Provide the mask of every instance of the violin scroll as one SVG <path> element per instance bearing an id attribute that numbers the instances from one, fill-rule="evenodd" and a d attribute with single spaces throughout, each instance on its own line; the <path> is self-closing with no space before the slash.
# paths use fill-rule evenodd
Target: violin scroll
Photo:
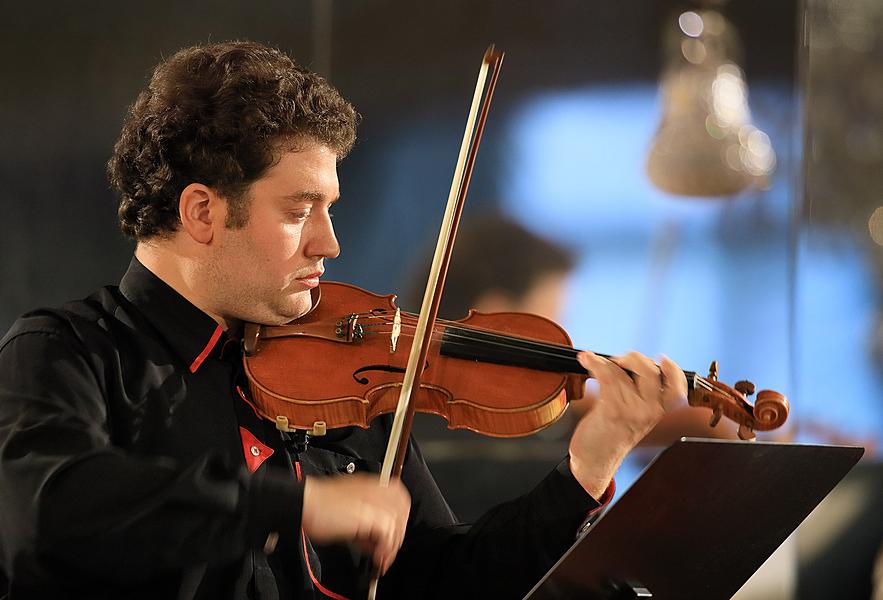
<path id="1" fill-rule="evenodd" d="M 778 428 L 788 419 L 789 403 L 785 396 L 772 390 L 762 390 L 758 392 L 754 406 L 746 398 L 754 394 L 755 386 L 751 381 L 740 380 L 732 387 L 718 381 L 718 364 L 715 360 L 710 366 L 708 376 L 703 378 L 695 373 L 687 373 L 688 385 L 688 402 L 690 406 L 710 408 L 713 413 L 710 426 L 714 427 L 723 415 L 739 424 L 738 436 L 742 439 L 754 439 L 756 431 L 766 431 Z"/>
<path id="2" fill-rule="evenodd" d="M 789 404 L 785 396 L 772 390 L 761 390 L 757 395 L 754 407 L 754 412 L 756 421 L 764 424 L 763 430 L 775 429 L 784 424 L 787 419 L 789 408 Z"/>

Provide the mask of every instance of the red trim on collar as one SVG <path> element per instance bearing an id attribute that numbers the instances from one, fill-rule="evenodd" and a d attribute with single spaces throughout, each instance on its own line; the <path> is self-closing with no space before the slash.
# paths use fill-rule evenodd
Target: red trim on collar
<path id="1" fill-rule="evenodd" d="M 243 427 L 239 427 L 243 450 L 247 466 L 250 472 L 253 473 L 259 468 L 262 463 L 274 453 L 274 450 L 264 444 L 259 440 L 249 431 Z"/>
<path id="2" fill-rule="evenodd" d="M 223 332 L 221 325 L 219 324 L 216 328 L 212 336 L 203 350 L 194 360 L 190 366 L 189 369 L 191 373 L 195 373 L 213 349 Z"/>

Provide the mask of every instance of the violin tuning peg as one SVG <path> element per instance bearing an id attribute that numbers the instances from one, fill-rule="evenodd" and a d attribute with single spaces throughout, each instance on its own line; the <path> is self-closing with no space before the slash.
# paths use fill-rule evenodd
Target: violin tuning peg
<path id="1" fill-rule="evenodd" d="M 753 395 L 756 389 L 754 384 L 752 382 L 745 380 L 740 380 L 734 384 L 734 388 L 741 393 L 747 396 Z"/>
<path id="2" fill-rule="evenodd" d="M 708 379 L 712 381 L 718 381 L 718 363 L 716 360 L 711 362 L 709 369 Z"/>
<path id="3" fill-rule="evenodd" d="M 721 418 L 722 414 L 720 407 L 713 408 L 713 414 L 711 419 L 708 425 L 713 428 L 717 425 Z"/>
<path id="4" fill-rule="evenodd" d="M 738 431 L 738 437 L 742 440 L 746 440 L 753 441 L 757 438 L 753 430 L 745 425 L 740 425 Z"/>

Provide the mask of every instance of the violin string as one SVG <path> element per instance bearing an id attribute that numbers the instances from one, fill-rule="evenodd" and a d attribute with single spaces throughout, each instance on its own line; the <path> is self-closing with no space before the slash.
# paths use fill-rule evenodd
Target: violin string
<path id="1" fill-rule="evenodd" d="M 490 330 L 472 326 L 465 326 L 455 321 L 439 319 L 436 324 L 444 325 L 435 329 L 433 333 L 445 336 L 445 341 L 457 347 L 464 348 L 474 347 L 476 343 L 494 347 L 498 349 L 527 352 L 534 356 L 570 362 L 575 360 L 580 350 L 568 346 L 513 336 L 506 336 Z M 715 391 L 714 386 L 704 378 L 693 372 L 685 371 L 689 382 L 708 391 Z M 361 323 L 362 327 L 376 327 L 391 326 L 391 317 L 369 313 L 362 313 L 373 319 L 383 319 L 382 323 Z M 406 332 L 416 328 L 406 322 L 402 322 L 402 333 L 407 337 L 412 337 Z M 479 340 L 472 336 L 459 333 L 457 331 L 476 332 L 485 337 Z M 376 334 L 391 334 L 392 330 L 388 330 L 363 332 L 365 335 Z M 595 353 L 604 358 L 612 358 L 608 355 Z M 412 317 L 411 313 L 401 313 L 405 316 Z"/>
<path id="2" fill-rule="evenodd" d="M 569 362 L 575 361 L 580 350 L 574 348 L 529 340 L 525 338 L 519 338 L 497 335 L 496 337 L 504 340 L 511 339 L 527 342 L 538 347 L 545 346 L 552 349 L 552 353 L 538 348 L 526 348 L 522 345 L 511 344 L 504 342 L 485 340 L 477 340 L 482 344 L 495 346 L 503 349 L 524 351 L 539 357 L 562 360 Z M 473 337 L 450 333 L 450 328 L 446 330 L 439 330 L 435 332 L 445 336 L 445 341 L 456 347 L 465 348 L 474 347 L 476 341 Z M 685 371 L 688 382 L 692 381 L 695 387 L 700 387 L 708 391 L 716 391 L 715 387 L 706 379 L 691 371 Z M 363 333 L 369 335 L 382 334 L 389 335 L 392 331 L 372 331 Z M 611 356 L 598 353 L 594 354 L 606 358 L 612 358 Z M 412 337 L 409 333 L 402 332 L 404 337 Z M 466 340 L 464 342 L 455 340 Z"/>
<path id="3" fill-rule="evenodd" d="M 576 354 L 580 351 L 573 348 L 543 343 L 536 343 L 531 340 L 527 340 L 497 335 L 486 339 L 479 339 L 466 335 L 451 332 L 449 327 L 447 331 L 441 332 L 444 336 L 445 343 L 461 348 L 473 348 L 477 345 L 502 350 L 520 351 L 536 357 L 563 360 L 570 362 L 576 361 Z M 365 332 L 365 335 L 378 334 L 387 334 L 391 332 L 371 331 L 373 332 Z M 412 334 L 403 331 L 403 336 L 412 338 Z M 518 340 L 518 344 L 510 343 L 512 339 Z"/>
<path id="4" fill-rule="evenodd" d="M 498 349 L 509 350 L 516 350 L 528 353 L 534 356 L 556 359 L 564 359 L 570 361 L 575 361 L 577 350 L 571 349 L 572 353 L 565 354 L 558 352 L 549 352 L 544 350 L 525 347 L 501 342 L 486 340 L 481 340 L 479 343 L 485 346 L 492 346 Z M 463 348 L 474 348 L 477 342 L 474 338 L 454 335 L 445 341 L 453 346 Z M 365 335 L 381 334 L 383 332 L 366 332 Z M 406 337 L 413 337 L 409 334 L 402 334 Z"/>
<path id="5" fill-rule="evenodd" d="M 544 349 L 548 352 L 561 353 L 573 358 L 580 350 L 569 346 L 527 338 L 502 334 L 494 331 L 481 328 L 458 325 L 450 325 L 441 332 L 448 338 L 472 340 L 477 339 L 471 333 L 479 334 L 479 341 L 495 341 L 498 345 L 515 349 L 527 346 L 539 349 Z"/>
<path id="6" fill-rule="evenodd" d="M 442 324 L 447 324 L 447 327 L 434 329 L 434 334 L 443 334 L 447 337 L 460 337 L 467 338 L 471 340 L 476 339 L 469 336 L 459 336 L 459 334 L 451 334 L 452 330 L 455 331 L 475 332 L 490 339 L 496 339 L 506 341 L 504 342 L 512 341 L 522 344 L 529 344 L 536 347 L 544 347 L 551 351 L 560 351 L 575 355 L 580 351 L 571 347 L 527 338 L 520 338 L 516 336 L 508 336 L 500 334 L 491 330 L 477 327 L 460 325 L 453 321 L 438 320 L 437 323 Z M 362 327 L 381 327 L 385 325 L 390 325 L 389 321 L 382 323 L 377 323 L 361 324 Z M 365 333 L 391 333 L 391 330 L 373 331 Z M 403 321 L 402 326 L 403 331 L 410 326 Z M 599 354 L 598 356 L 607 357 L 607 355 Z M 520 346 L 509 346 L 515 348 Z"/>
<path id="7" fill-rule="evenodd" d="M 377 319 L 381 320 L 385 323 L 391 323 L 395 317 L 395 313 L 389 312 L 378 313 L 373 311 L 358 313 L 353 313 L 342 318 L 345 320 L 353 316 L 360 322 L 365 319 Z M 399 313 L 403 323 L 409 320 L 415 324 L 419 318 L 417 314 L 403 311 Z M 459 321 L 439 318 L 435 320 L 437 324 L 452 325 L 458 326 Z M 468 328 L 470 326 L 463 326 Z"/>
<path id="8" fill-rule="evenodd" d="M 476 331 L 490 336 L 497 335 L 504 339 L 524 340 L 533 344 L 541 345 L 545 345 L 551 348 L 569 350 L 580 351 L 570 347 L 526 338 L 518 338 L 514 336 L 503 336 L 494 331 L 478 327 L 464 325 L 457 321 L 442 319 L 437 319 L 436 323 L 461 329 L 467 331 Z M 363 327 L 381 327 L 385 325 L 391 325 L 393 316 L 385 314 L 379 314 L 372 312 L 365 312 L 363 313 L 354 313 L 355 316 L 364 315 L 371 319 L 382 319 L 382 323 L 376 323 L 362 324 Z M 709 389 L 714 389 L 707 381 L 693 372 L 684 371 L 691 375 L 696 375 L 696 378 L 709 386 Z M 407 312 L 400 312 L 401 316 L 413 319 L 416 323 L 416 314 Z M 611 358 L 610 354 L 594 353 L 598 356 L 605 358 Z M 445 333 L 445 328 L 434 330 L 434 333 Z M 402 325 L 404 329 L 406 322 L 403 318 Z M 376 333 L 392 333 L 390 331 Z"/>
<path id="9" fill-rule="evenodd" d="M 455 329 L 449 327 L 445 334 L 445 338 L 467 345 L 471 343 L 488 344 L 501 349 L 524 350 L 540 356 L 564 358 L 574 360 L 579 350 L 569 347 L 531 340 L 495 334 L 488 335 L 484 338 L 476 339 L 470 335 L 461 333 Z"/>
<path id="10" fill-rule="evenodd" d="M 454 324 L 443 327 L 438 327 L 432 331 L 435 334 L 443 334 L 448 337 L 461 337 L 471 339 L 476 338 L 456 333 L 451 333 L 460 331 L 469 332 L 474 332 L 489 339 L 496 339 L 534 345 L 535 346 L 542 346 L 554 350 L 564 350 L 569 351 L 574 349 L 569 346 L 527 338 L 503 335 L 492 330 L 479 327 L 472 327 Z M 391 326 L 391 323 L 369 323 L 361 325 L 363 328 L 368 327 L 380 327 Z M 406 331 L 410 329 L 416 329 L 411 324 L 402 322 L 402 331 Z M 367 333 L 375 333 L 388 334 L 392 333 L 392 329 L 364 332 Z"/>
<path id="11" fill-rule="evenodd" d="M 466 342 L 490 343 L 499 347 L 511 349 L 522 349 L 526 347 L 544 349 L 547 354 L 557 353 L 563 357 L 575 357 L 579 350 L 566 346 L 525 338 L 521 338 L 514 336 L 508 336 L 477 328 L 470 328 L 459 326 L 447 326 L 449 327 L 436 329 L 433 333 L 444 335 L 446 340 L 466 340 Z M 391 330 L 375 331 L 364 332 L 364 334 L 391 334 Z M 459 332 L 475 332 L 485 337 L 479 338 L 465 334 Z M 404 324 L 401 331 L 406 332 L 413 328 Z"/>

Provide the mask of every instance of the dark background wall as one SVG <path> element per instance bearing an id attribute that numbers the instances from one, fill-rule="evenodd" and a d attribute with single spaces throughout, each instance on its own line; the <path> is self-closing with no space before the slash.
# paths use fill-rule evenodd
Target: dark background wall
<path id="1" fill-rule="evenodd" d="M 176 2 L 124 3 L 96 0 L 74 3 L 7 3 L 4 7 L 0 59 L 0 330 L 5 330 L 16 316 L 35 305 L 53 305 L 119 279 L 133 246 L 116 231 L 115 198 L 105 181 L 104 169 L 126 109 L 144 85 L 152 65 L 182 46 L 241 37 L 276 45 L 329 77 L 364 115 L 357 148 L 340 167 L 344 201 L 336 218 L 345 253 L 330 269 L 330 276 L 387 291 L 398 285 L 417 244 L 437 229 L 479 60 L 490 41 L 507 51 L 503 74 L 474 184 L 470 211 L 495 202 L 495 190 L 502 172 L 494 151 L 502 143 L 494 124 L 519 97 L 536 90 L 577 87 L 612 81 L 654 81 L 658 73 L 661 22 L 684 3 L 633 0 L 609 3 L 556 0 L 547 2 L 493 0 L 434 2 L 380 0 L 353 2 Z M 739 26 L 747 47 L 745 67 L 749 78 L 793 82 L 797 17 L 794 0 L 741 0 L 728 6 L 728 15 Z M 402 168 L 420 172 L 420 188 L 396 189 L 384 149 L 415 123 L 423 128 L 415 158 Z M 411 210 L 384 210 L 390 195 L 407 193 Z M 327 11 L 330 28 L 321 25 Z"/>

